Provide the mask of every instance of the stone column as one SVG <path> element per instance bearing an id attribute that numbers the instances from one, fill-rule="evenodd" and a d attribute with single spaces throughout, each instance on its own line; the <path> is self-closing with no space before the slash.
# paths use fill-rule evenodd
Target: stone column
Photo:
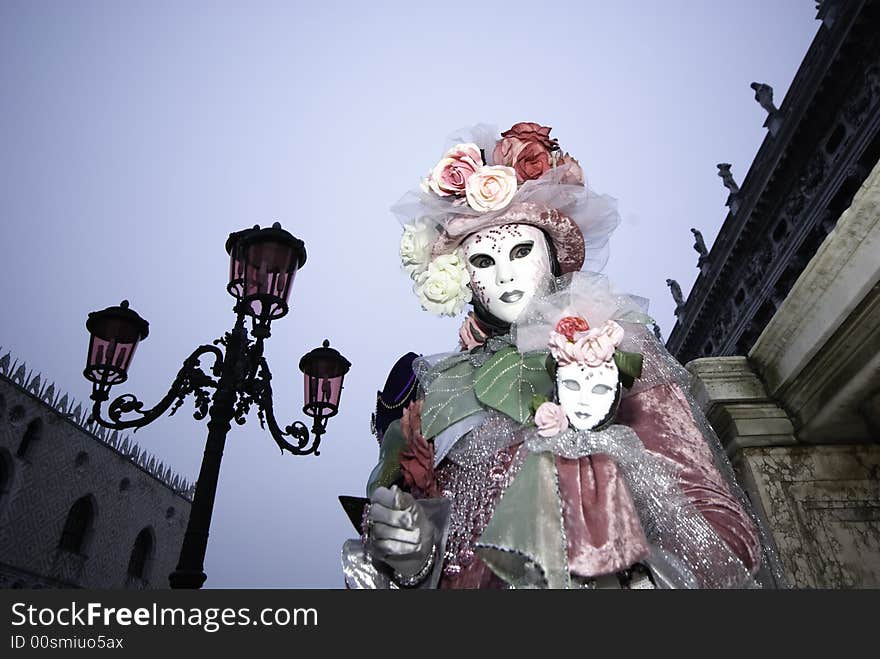
<path id="1" fill-rule="evenodd" d="M 768 395 L 763 384 L 745 357 L 735 356 L 696 359 L 687 364 L 688 370 L 697 377 L 694 394 L 722 442 L 730 458 L 735 458 L 743 448 L 795 444 L 794 428 L 785 411 Z"/>

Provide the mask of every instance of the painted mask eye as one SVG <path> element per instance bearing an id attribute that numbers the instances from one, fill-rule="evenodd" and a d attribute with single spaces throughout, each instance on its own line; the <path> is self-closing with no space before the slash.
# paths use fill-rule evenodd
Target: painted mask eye
<path id="1" fill-rule="evenodd" d="M 470 257 L 469 261 L 474 267 L 479 268 L 487 268 L 495 265 L 495 261 L 492 257 L 485 254 L 476 254 Z"/>
<path id="2" fill-rule="evenodd" d="M 534 243 L 532 242 L 517 244 L 510 252 L 510 259 L 513 260 L 523 258 L 529 255 L 532 250 Z"/>
<path id="3" fill-rule="evenodd" d="M 579 383 L 575 380 L 568 379 L 570 380 L 565 380 L 561 383 L 568 389 L 574 391 L 580 391 L 581 387 Z"/>
<path id="4" fill-rule="evenodd" d="M 592 394 L 602 395 L 606 394 L 612 391 L 612 388 L 606 385 L 602 384 L 596 384 L 592 389 Z"/>

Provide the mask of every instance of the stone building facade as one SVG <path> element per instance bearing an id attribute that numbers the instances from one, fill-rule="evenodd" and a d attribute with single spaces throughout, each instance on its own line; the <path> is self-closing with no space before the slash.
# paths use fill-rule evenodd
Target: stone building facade
<path id="1" fill-rule="evenodd" d="M 67 396 L 56 395 L 53 385 L 40 382 L 40 375 L 27 374 L 25 365 L 11 364 L 9 354 L 0 359 L 0 588 L 168 588 L 167 577 L 175 568 L 191 506 L 192 487 L 128 439 L 90 424 L 81 404 L 74 409 Z"/>
<path id="2" fill-rule="evenodd" d="M 780 108 L 766 101 L 768 133 L 740 189 L 728 179 L 730 211 L 709 254 L 701 254 L 699 276 L 686 301 L 679 305 L 678 319 L 666 345 L 695 376 L 696 393 L 725 447 L 751 500 L 766 521 L 791 586 L 833 588 L 880 587 L 880 163 L 880 3 L 875 0 L 826 1 L 819 3 L 820 28 Z"/>
<path id="3" fill-rule="evenodd" d="M 719 174 L 729 191 L 727 215 L 708 255 L 698 260 L 699 273 L 687 298 L 676 310 L 677 321 L 668 337 L 667 348 L 683 363 L 699 357 L 746 355 L 800 275 L 865 180 L 880 156 L 880 5 L 877 0 L 823 0 L 818 17 L 823 21 L 780 106 L 775 107 L 770 86 L 752 83 L 756 98 L 767 113 L 767 133 L 740 185 L 734 180 L 737 164 L 719 163 Z"/>

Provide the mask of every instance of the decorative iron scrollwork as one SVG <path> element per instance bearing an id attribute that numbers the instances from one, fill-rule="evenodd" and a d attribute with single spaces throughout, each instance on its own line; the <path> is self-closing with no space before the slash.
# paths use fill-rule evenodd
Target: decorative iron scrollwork
<path id="1" fill-rule="evenodd" d="M 120 395 L 109 404 L 107 412 L 108 420 L 101 416 L 101 399 L 95 401 L 90 419 L 108 429 L 121 430 L 131 428 L 135 430 L 147 425 L 170 409 L 170 416 L 176 412 L 189 394 L 193 394 L 195 407 L 194 418 L 200 420 L 207 416 L 211 397 L 208 389 L 216 389 L 223 364 L 223 352 L 214 345 L 203 345 L 196 349 L 184 362 L 168 392 L 154 407 L 144 410 L 144 403 L 134 395 L 129 393 Z M 200 367 L 200 358 L 208 353 L 215 357 L 210 371 L 215 377 L 207 375 Z M 123 418 L 134 414 L 136 418 Z"/>

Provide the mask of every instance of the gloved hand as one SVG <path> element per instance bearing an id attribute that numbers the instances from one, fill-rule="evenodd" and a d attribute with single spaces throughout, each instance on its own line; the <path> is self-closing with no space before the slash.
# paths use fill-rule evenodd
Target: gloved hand
<path id="1" fill-rule="evenodd" d="M 367 533 L 367 548 L 373 557 L 389 565 L 396 573 L 405 577 L 412 577 L 425 567 L 433 551 L 437 536 L 436 529 L 419 503 L 415 498 L 393 485 L 391 488 L 378 487 L 372 495 L 370 508 L 366 519 Z"/>

